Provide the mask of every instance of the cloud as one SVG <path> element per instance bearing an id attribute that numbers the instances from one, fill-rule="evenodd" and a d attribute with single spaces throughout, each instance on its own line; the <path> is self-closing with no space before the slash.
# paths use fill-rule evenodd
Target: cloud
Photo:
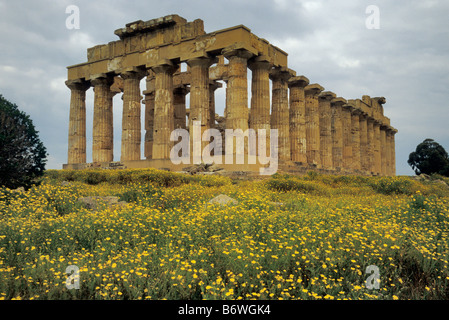
<path id="1" fill-rule="evenodd" d="M 318 1 L 307 1 L 303 3 L 303 7 L 309 12 L 313 12 L 318 10 L 322 8 L 323 4 Z"/>
<path id="2" fill-rule="evenodd" d="M 72 33 L 69 36 L 68 43 L 70 51 L 71 50 L 75 48 L 80 48 L 80 47 L 84 48 L 88 48 L 92 47 L 96 45 L 90 35 L 84 32 L 80 31 L 76 31 Z"/>
<path id="3" fill-rule="evenodd" d="M 399 132 L 396 137 L 398 174 L 413 174 L 406 162 L 408 155 L 424 138 L 433 138 L 449 150 L 449 132 L 446 128 L 449 121 L 448 105 L 449 95 L 449 30 L 446 26 L 449 9 L 449 2 L 433 0 L 411 0 L 406 3 L 385 0 L 340 1 L 323 0 L 313 1 L 289 0 L 239 0 L 219 1 L 193 0 L 186 2 L 173 0 L 161 1 L 59 1 L 43 0 L 4 1 L 0 1 L 0 93 L 30 115 L 50 153 L 48 168 L 61 168 L 67 157 L 67 139 L 70 92 L 64 83 L 67 76 L 66 66 L 86 61 L 86 48 L 117 40 L 113 32 L 130 21 L 151 19 L 170 14 L 178 14 L 190 21 L 199 18 L 203 20 L 207 32 L 242 24 L 250 28 L 254 34 L 269 41 L 288 53 L 289 67 L 309 78 L 312 83 L 320 83 L 326 89 L 346 98 L 359 98 L 364 94 L 386 97 L 385 113 Z M 118 94 L 114 99 L 114 124 L 115 158 L 120 155 L 121 100 Z M 66 6 L 76 4 L 80 10 L 80 30 L 68 30 L 65 26 Z M 365 25 L 367 5 L 376 4 L 380 11 L 380 30 L 368 30 Z M 91 139 L 93 92 L 89 90 L 86 102 L 88 115 L 87 138 Z M 224 107 L 224 88 L 217 92 L 217 110 Z"/>

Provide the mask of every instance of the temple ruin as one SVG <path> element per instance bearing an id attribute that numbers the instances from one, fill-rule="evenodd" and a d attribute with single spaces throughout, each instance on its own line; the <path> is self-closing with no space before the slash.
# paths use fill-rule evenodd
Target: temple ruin
<path id="1" fill-rule="evenodd" d="M 175 165 L 170 160 L 170 151 L 176 142 L 170 141 L 170 133 L 177 128 L 192 130 L 193 121 L 201 121 L 201 133 L 210 128 L 225 129 L 277 129 L 279 169 L 289 172 L 305 172 L 311 170 L 340 174 L 395 175 L 395 135 L 398 131 L 390 125 L 390 119 L 384 116 L 383 105 L 387 102 L 384 97 L 363 96 L 359 99 L 345 99 L 315 83 L 309 83 L 309 79 L 288 68 L 287 53 L 252 33 L 250 29 L 242 25 L 208 33 L 204 31 L 203 21 L 199 19 L 189 22 L 176 14 L 156 19 L 132 22 L 114 32 L 119 40 L 87 49 L 87 62 L 68 67 L 67 85 L 71 91 L 68 148 L 68 163 L 62 166 L 66 169 L 80 169 L 88 167 L 115 168 L 141 168 L 150 167 L 181 171 L 185 164 Z M 113 98 L 114 94 L 122 94 L 123 106 L 120 158 L 114 161 L 113 126 Z M 86 91 L 92 87 L 94 92 L 92 154 L 92 163 L 86 163 Z M 226 90 L 225 113 L 221 116 L 216 113 L 214 91 L 223 86 Z M 227 170 L 256 171 L 262 164 L 221 164 Z M 250 100 L 248 96 L 248 67 L 251 73 Z M 146 78 L 146 87 L 143 92 L 139 82 Z M 188 66 L 186 71 L 181 71 L 180 65 L 185 62 Z M 142 128 L 141 111 L 142 103 L 145 109 Z M 190 94 L 190 105 L 186 106 L 186 94 Z"/>

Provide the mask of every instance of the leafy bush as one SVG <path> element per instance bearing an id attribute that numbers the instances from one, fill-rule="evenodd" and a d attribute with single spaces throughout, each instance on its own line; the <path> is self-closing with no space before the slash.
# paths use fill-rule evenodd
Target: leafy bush
<path id="1" fill-rule="evenodd" d="M 410 195 L 416 192 L 416 188 L 415 190 L 413 181 L 406 177 L 381 177 L 379 178 L 375 178 L 371 181 L 370 185 L 376 192 L 388 195 L 395 194 L 406 194 Z"/>
<path id="2" fill-rule="evenodd" d="M 312 181 L 299 178 L 287 175 L 278 175 L 273 177 L 267 181 L 267 187 L 274 190 L 286 192 L 287 191 L 298 191 L 307 193 L 311 193 L 323 195 L 326 195 L 330 193 L 330 188 L 327 186 L 322 184 L 318 181 Z"/>

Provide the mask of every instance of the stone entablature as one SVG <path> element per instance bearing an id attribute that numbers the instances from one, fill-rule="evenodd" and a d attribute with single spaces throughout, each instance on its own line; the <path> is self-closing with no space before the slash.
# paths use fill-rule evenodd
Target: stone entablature
<path id="1" fill-rule="evenodd" d="M 68 67 L 67 86 L 71 89 L 68 164 L 63 167 L 82 167 L 86 162 L 86 116 L 85 93 L 91 86 L 94 90 L 94 112 L 92 156 L 94 164 L 113 163 L 112 97 L 118 93 L 123 93 L 121 161 L 131 166 L 156 165 L 169 161 L 170 151 L 174 143 L 170 139 L 171 132 L 177 128 L 192 130 L 193 121 L 201 121 L 201 133 L 210 128 L 217 128 L 223 135 L 224 129 L 277 129 L 279 163 L 287 165 L 297 165 L 336 173 L 380 175 L 395 175 L 395 144 L 394 137 L 397 132 L 390 124 L 390 119 L 383 115 L 384 97 L 370 97 L 365 95 L 360 99 L 345 99 L 289 69 L 286 52 L 251 33 L 250 29 L 241 25 L 209 33 L 204 32 L 203 21 L 199 19 L 189 22 L 176 14 L 156 19 L 132 22 L 114 32 L 121 39 L 87 49 L 87 62 Z M 218 81 L 226 82 L 226 106 L 223 117 L 215 113 L 215 90 L 224 85 Z M 141 136 L 141 104 L 145 104 L 144 137 Z M 248 67 L 252 74 L 249 100 L 247 74 Z M 179 65 L 183 62 L 187 63 L 187 70 L 181 73 Z M 146 77 L 146 89 L 140 88 L 140 81 Z M 186 94 L 190 94 L 190 107 L 186 106 Z M 144 162 L 140 149 L 144 142 Z M 268 133 L 267 154 L 270 151 Z M 202 148 L 209 143 L 202 142 Z"/>
<path id="2" fill-rule="evenodd" d="M 126 28 L 116 30 L 115 34 L 122 36 L 121 40 L 111 42 L 105 45 L 99 45 L 88 49 L 88 62 L 68 67 L 68 80 L 88 78 L 92 75 L 113 72 L 118 73 L 131 70 L 136 67 L 144 67 L 148 68 L 156 66 L 167 60 L 177 63 L 184 62 L 190 59 L 201 57 L 222 55 L 222 49 L 244 50 L 256 56 L 263 55 L 268 57 L 273 66 L 287 66 L 287 53 L 251 33 L 250 29 L 241 25 L 205 34 L 203 26 L 203 21 L 198 19 L 190 23 L 175 14 L 167 17 L 151 20 L 146 22 L 140 21 L 127 24 Z M 150 26 L 145 29 L 145 25 Z"/>

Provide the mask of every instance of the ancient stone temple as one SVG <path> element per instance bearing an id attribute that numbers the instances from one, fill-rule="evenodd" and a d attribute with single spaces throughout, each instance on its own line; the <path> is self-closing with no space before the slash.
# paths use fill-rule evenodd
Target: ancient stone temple
<path id="1" fill-rule="evenodd" d="M 288 68 L 287 53 L 252 33 L 250 29 L 242 25 L 208 33 L 204 31 L 203 21 L 198 19 L 190 23 L 176 14 L 156 19 L 132 22 L 114 32 L 119 40 L 87 49 L 87 62 L 68 67 L 67 87 L 71 90 L 68 148 L 68 162 L 63 168 L 76 169 L 91 167 L 120 167 L 135 168 L 152 167 L 180 171 L 186 164 L 174 164 L 169 155 L 176 142 L 171 139 L 172 132 L 178 128 L 193 132 L 195 124 L 200 124 L 200 136 L 208 129 L 217 129 L 222 135 L 226 129 L 252 129 L 259 134 L 259 129 L 266 129 L 266 145 L 257 145 L 268 154 L 270 150 L 270 129 L 277 129 L 277 156 L 281 170 L 293 172 L 304 172 L 311 170 L 342 174 L 395 175 L 395 136 L 396 132 L 383 112 L 385 98 L 364 96 L 359 99 L 345 99 L 315 83 L 309 83 L 309 79 Z M 114 159 L 113 127 L 113 96 L 120 93 L 122 98 L 121 159 Z M 86 163 L 86 91 L 92 87 L 94 93 L 92 151 L 92 163 Z M 223 161 L 219 165 L 227 170 L 256 171 L 263 163 L 228 164 Z M 226 89 L 225 111 L 221 116 L 216 113 L 215 91 L 219 88 Z M 190 134 L 190 149 L 198 142 Z M 200 141 L 200 146 L 203 150 L 211 141 Z M 187 71 L 181 71 L 180 64 L 187 63 Z M 139 87 L 142 79 L 146 80 L 146 88 Z M 185 105 L 187 94 L 191 103 Z M 141 119 L 142 104 L 145 117 Z M 252 79 L 248 83 L 248 72 Z"/>

